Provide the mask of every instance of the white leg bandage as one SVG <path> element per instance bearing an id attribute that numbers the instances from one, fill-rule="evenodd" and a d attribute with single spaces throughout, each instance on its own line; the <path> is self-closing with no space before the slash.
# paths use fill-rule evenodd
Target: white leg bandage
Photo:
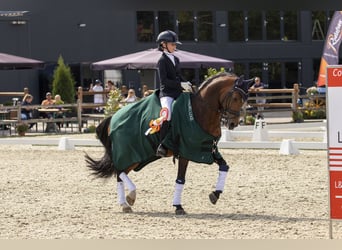
<path id="1" fill-rule="evenodd" d="M 136 186 L 135 185 L 126 174 L 127 173 L 122 172 L 119 176 L 121 180 L 122 180 L 124 184 L 128 189 L 130 191 L 132 191 L 136 190 Z"/>
<path id="2" fill-rule="evenodd" d="M 180 184 L 176 183 L 175 186 L 174 196 L 173 201 L 173 205 L 181 205 L 181 198 L 184 186 L 184 184 Z"/>
<path id="3" fill-rule="evenodd" d="M 226 171 L 219 171 L 219 173 L 216 185 L 216 191 L 223 191 L 224 189 L 226 177 L 228 172 Z"/>
<path id="4" fill-rule="evenodd" d="M 124 184 L 123 182 L 117 182 L 117 196 L 119 205 L 123 205 L 122 204 L 126 203 L 125 193 L 125 189 Z"/>

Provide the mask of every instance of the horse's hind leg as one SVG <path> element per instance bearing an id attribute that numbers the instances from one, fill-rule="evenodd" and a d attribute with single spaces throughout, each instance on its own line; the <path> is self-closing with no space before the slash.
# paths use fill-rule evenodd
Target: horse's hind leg
<path id="1" fill-rule="evenodd" d="M 126 173 L 122 172 L 121 174 L 120 172 L 119 178 L 123 181 L 124 185 L 128 188 L 129 192 L 130 193 L 126 196 L 126 200 L 127 202 L 130 206 L 134 205 L 136 198 L 136 187 L 135 185 L 130 179 L 127 175 Z"/>
<path id="2" fill-rule="evenodd" d="M 173 206 L 176 208 L 175 213 L 177 215 L 185 215 L 186 213 L 181 204 L 182 193 L 184 188 L 185 181 L 185 177 L 188 164 L 188 160 L 185 159 L 181 157 L 179 158 L 178 167 L 178 171 L 177 176 L 174 193 L 173 202 Z"/>
<path id="3" fill-rule="evenodd" d="M 129 213 L 133 211 L 132 210 L 131 207 L 127 203 L 125 197 L 125 189 L 124 184 L 123 182 L 118 180 L 117 185 L 117 190 L 118 202 L 121 207 L 122 207 L 122 211 L 125 213 Z"/>

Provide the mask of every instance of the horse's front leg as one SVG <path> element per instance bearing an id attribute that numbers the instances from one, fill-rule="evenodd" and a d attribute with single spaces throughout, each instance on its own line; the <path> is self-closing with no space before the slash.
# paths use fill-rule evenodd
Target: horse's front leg
<path id="1" fill-rule="evenodd" d="M 224 189 L 226 178 L 229 168 L 229 167 L 226 162 L 223 158 L 220 158 L 214 161 L 219 165 L 219 173 L 216 185 L 215 191 L 209 194 L 209 198 L 212 204 L 216 204 L 217 200 L 218 200 L 220 195 L 223 191 Z"/>
<path id="2" fill-rule="evenodd" d="M 175 211 L 176 215 L 182 215 L 186 214 L 186 213 L 181 204 L 181 198 L 184 187 L 185 181 L 185 177 L 188 164 L 188 160 L 184 159 L 185 158 L 180 157 L 178 163 L 178 168 L 177 179 L 176 179 L 174 195 L 173 200 L 173 206 L 177 207 Z"/>

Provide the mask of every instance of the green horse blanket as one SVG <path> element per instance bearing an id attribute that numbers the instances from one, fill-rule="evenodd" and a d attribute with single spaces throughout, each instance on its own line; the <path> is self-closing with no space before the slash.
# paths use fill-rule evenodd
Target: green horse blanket
<path id="1" fill-rule="evenodd" d="M 151 95 L 143 99 L 136 103 L 125 106 L 113 115 L 111 119 L 109 135 L 112 143 L 112 158 L 114 165 L 117 170 L 124 170 L 135 163 L 140 163 L 136 171 L 139 170 L 149 163 L 161 158 L 155 155 L 156 149 L 159 144 L 159 133 L 144 135 L 149 128 L 149 124 L 151 120 L 158 118 L 161 107 L 158 95 L 158 90 Z M 180 156 L 194 162 L 210 164 L 214 163 L 213 152 L 219 154 L 216 147 L 216 143 L 219 138 L 214 137 L 203 131 L 199 125 L 195 120 L 192 110 L 190 93 L 183 93 L 174 101 L 170 128 L 163 144 L 168 148 L 174 152 L 176 156 Z"/>

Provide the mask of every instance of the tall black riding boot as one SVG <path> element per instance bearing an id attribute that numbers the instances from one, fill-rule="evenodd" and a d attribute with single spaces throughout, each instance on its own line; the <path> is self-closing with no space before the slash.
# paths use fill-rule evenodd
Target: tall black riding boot
<path id="1" fill-rule="evenodd" d="M 158 147 L 156 152 L 156 156 L 165 157 L 167 154 L 167 150 L 163 145 L 162 143 L 165 138 L 169 128 L 169 121 L 164 121 L 162 125 L 159 134 L 160 132 L 160 143 Z"/>

